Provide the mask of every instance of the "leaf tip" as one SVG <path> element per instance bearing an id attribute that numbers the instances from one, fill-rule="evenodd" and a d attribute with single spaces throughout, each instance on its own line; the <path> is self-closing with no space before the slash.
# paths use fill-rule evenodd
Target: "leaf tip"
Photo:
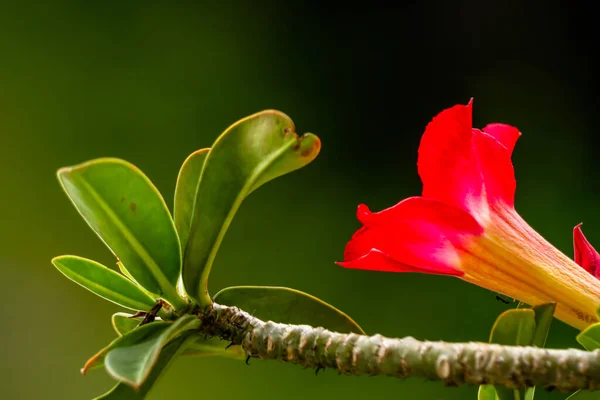
<path id="1" fill-rule="evenodd" d="M 57 262 L 58 262 L 63 258 L 66 256 L 56 256 L 51 259 L 51 263 L 56 266 Z"/>
<path id="2" fill-rule="evenodd" d="M 311 133 L 306 133 L 299 137 L 297 148 L 301 157 L 308 160 L 308 162 L 312 161 L 319 153 L 321 149 L 321 141 L 318 136 Z"/>
<path id="3" fill-rule="evenodd" d="M 61 256 L 56 256 L 54 257 L 50 260 L 54 267 L 61 271 L 65 268 L 63 261 L 72 258 L 76 258 L 76 256 L 66 255 L 59 255 Z"/>
<path id="4" fill-rule="evenodd" d="M 93 356 L 88 360 L 86 362 L 82 368 L 80 370 L 81 374 L 85 376 L 87 372 L 88 371 L 92 368 L 97 361 L 98 361 L 102 354 L 102 350 Z"/>
<path id="5" fill-rule="evenodd" d="M 56 176 L 60 184 L 63 185 L 65 180 L 69 176 L 73 169 L 73 167 L 60 167 L 56 172 Z"/>
<path id="6" fill-rule="evenodd" d="M 58 255 L 60 256 L 56 256 L 51 259 L 51 263 L 57 268 L 60 269 L 65 260 L 83 260 L 83 258 L 78 256 L 72 255 Z"/>

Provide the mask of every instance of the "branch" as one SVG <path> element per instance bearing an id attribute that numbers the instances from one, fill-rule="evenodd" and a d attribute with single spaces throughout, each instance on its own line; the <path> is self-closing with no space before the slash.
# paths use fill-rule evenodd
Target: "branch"
<path id="1" fill-rule="evenodd" d="M 229 307 L 214 303 L 205 313 L 200 315 L 203 321 L 201 329 L 207 335 L 220 337 L 243 347 L 249 357 L 277 360 L 317 369 L 331 368 L 348 375 L 383 375 L 404 379 L 412 377 L 443 381 L 448 386 L 490 384 L 519 389 L 535 386 L 563 392 L 571 392 L 579 389 L 600 390 L 600 350 L 589 352 L 573 349 L 543 349 L 535 347 L 508 346 L 475 342 L 455 343 L 420 341 L 410 337 L 399 339 L 389 338 L 379 335 L 370 336 L 334 333 L 323 328 L 317 328 L 305 325 L 291 325 L 262 321 L 235 307 Z"/>

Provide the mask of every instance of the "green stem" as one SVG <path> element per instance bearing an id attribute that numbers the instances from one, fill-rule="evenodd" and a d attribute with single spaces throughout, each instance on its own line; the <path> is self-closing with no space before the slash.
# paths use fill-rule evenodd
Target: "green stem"
<path id="1" fill-rule="evenodd" d="M 600 390 L 600 350 L 590 352 L 574 349 L 543 349 L 535 347 L 508 346 L 475 342 L 455 343 L 420 341 L 410 337 L 399 339 L 389 338 L 379 335 L 371 336 L 335 333 L 322 328 L 303 325 L 291 325 L 262 321 L 237 308 L 214 304 L 201 317 L 203 321 L 202 329 L 204 333 L 220 337 L 242 346 L 249 356 L 264 359 L 271 359 L 317 369 L 331 368 L 348 375 L 383 375 L 404 379 L 412 377 L 443 381 L 448 386 L 490 384 L 519 389 L 535 386 L 563 392 L 571 392 L 579 389 Z"/>
<path id="2" fill-rule="evenodd" d="M 209 307 L 212 303 L 212 299 L 209 293 L 208 288 L 208 276 L 210 272 L 210 267 L 204 270 L 202 275 L 201 282 L 199 287 L 198 296 L 198 305 L 201 309 L 205 309 Z"/>

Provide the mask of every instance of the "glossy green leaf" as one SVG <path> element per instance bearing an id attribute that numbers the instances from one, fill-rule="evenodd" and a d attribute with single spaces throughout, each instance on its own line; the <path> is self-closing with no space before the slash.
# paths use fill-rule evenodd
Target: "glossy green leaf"
<path id="1" fill-rule="evenodd" d="M 600 397 L 599 391 L 579 390 L 571 395 L 565 400 L 598 400 Z"/>
<path id="2" fill-rule="evenodd" d="M 346 314 L 332 306 L 313 296 L 294 289 L 282 287 L 239 286 L 226 288 L 217 293 L 214 298 L 215 302 L 226 305 L 238 307 L 265 321 L 269 320 L 280 323 L 295 324 L 305 324 L 322 327 L 332 331 L 343 333 L 351 332 L 364 334 L 362 328 Z"/>
<path id="3" fill-rule="evenodd" d="M 108 373 L 116 379 L 126 383 L 135 388 L 139 388 L 144 382 L 149 375 L 153 367 L 156 363 L 163 347 L 172 340 L 187 331 L 200 327 L 200 320 L 194 316 L 190 315 L 186 315 L 181 317 L 158 335 L 156 335 L 143 342 L 139 342 L 131 346 L 115 348 L 108 352 L 105 358 L 105 367 Z"/>
<path id="4" fill-rule="evenodd" d="M 190 155 L 181 166 L 177 180 L 174 202 L 174 219 L 177 232 L 179 236 L 182 253 L 183 255 L 187 243 L 190 230 L 196 192 L 205 160 L 210 149 L 206 148 L 198 150 Z"/>
<path id="5" fill-rule="evenodd" d="M 535 314 L 535 331 L 533 339 L 530 345 L 533 345 L 542 348 L 545 346 L 548 335 L 553 319 L 554 313 L 556 309 L 556 303 L 549 303 L 531 307 Z"/>
<path id="6" fill-rule="evenodd" d="M 144 325 L 125 334 L 112 341 L 111 343 L 98 352 L 87 361 L 81 371 L 85 375 L 87 371 L 103 365 L 106 355 L 112 350 L 117 348 L 130 346 L 144 342 L 160 335 L 170 327 L 171 323 L 160 321 L 157 321 Z"/>
<path id="7" fill-rule="evenodd" d="M 151 182 L 139 169 L 123 160 L 111 158 L 101 158 L 71 167 L 63 168 L 58 171 L 58 178 L 68 196 L 88 224 L 126 267 L 130 274 L 148 291 L 163 297 L 176 307 L 182 307 L 186 304 L 177 293 L 176 286 L 181 268 L 181 252 L 173 221 L 163 199 Z"/>
<path id="8" fill-rule="evenodd" d="M 202 305 L 208 305 L 211 301 L 207 289 L 208 276 L 219 246 L 232 219 L 244 198 L 263 183 L 302 167 L 312 161 L 317 155 L 320 149 L 320 140 L 312 134 L 306 134 L 299 138 L 296 134 L 294 125 L 288 116 L 278 111 L 268 110 L 250 116 L 229 127 L 216 141 L 209 152 L 203 167 L 197 192 L 188 243 L 185 252 L 183 272 L 183 282 L 188 293 Z"/>
<path id="9" fill-rule="evenodd" d="M 120 336 L 122 336 L 134 330 L 137 326 L 142 320 L 142 317 L 130 318 L 134 315 L 125 313 L 116 313 L 112 315 L 112 325 L 116 333 Z"/>
<path id="10" fill-rule="evenodd" d="M 533 400 L 535 395 L 535 387 L 529 387 L 525 392 L 524 399 L 527 400 Z M 520 393 L 522 393 L 521 391 Z"/>
<path id="11" fill-rule="evenodd" d="M 536 328 L 535 317 L 535 312 L 531 309 L 512 309 L 504 312 L 498 317 L 492 329 L 490 337 L 490 343 L 494 343 L 506 345 L 517 345 L 526 346 L 531 344 L 533 340 Z"/>
<path id="12" fill-rule="evenodd" d="M 553 320 L 553 316 L 556 308 L 556 303 L 548 303 L 532 307 L 535 314 L 535 320 L 536 326 L 534 336 L 531 345 L 542 348 L 545 346 L 548 334 Z M 526 390 L 524 398 L 526 400 L 534 400 L 536 387 L 531 387 Z"/>
<path id="13" fill-rule="evenodd" d="M 479 387 L 478 396 L 478 400 L 496 400 L 497 398 L 496 391 L 493 385 L 480 385 Z"/>
<path id="14" fill-rule="evenodd" d="M 238 345 L 228 346 L 228 342 L 225 342 L 216 337 L 210 338 L 199 337 L 194 340 L 190 341 L 183 353 L 183 355 L 190 356 L 216 356 L 241 360 L 246 360 L 247 355 L 241 346 Z"/>
<path id="15" fill-rule="evenodd" d="M 152 308 L 155 304 L 155 300 L 147 294 L 134 283 L 118 273 L 94 261 L 76 256 L 60 256 L 55 258 L 51 261 L 57 269 L 68 278 L 85 288 L 103 298 L 121 306 L 133 310 L 146 311 Z"/>
<path id="16" fill-rule="evenodd" d="M 216 337 L 206 338 L 203 336 L 199 336 L 190 340 L 182 354 L 186 356 L 218 356 L 242 360 L 246 360 L 246 352 L 238 345 L 228 346 L 229 343 L 222 340 Z M 115 313 L 112 317 L 112 325 L 116 332 L 121 336 L 126 334 L 135 329 L 138 324 L 142 321 L 142 317 L 132 318 L 132 314 L 122 313 Z"/>
<path id="17" fill-rule="evenodd" d="M 116 263 L 119 270 L 122 274 L 137 285 L 143 290 L 151 296 L 151 297 L 156 298 L 157 296 L 149 292 L 139 284 L 131 274 L 126 268 L 121 261 L 119 261 Z"/>
<path id="18" fill-rule="evenodd" d="M 600 322 L 595 324 L 591 325 L 577 335 L 576 339 L 586 350 L 591 351 L 600 348 Z"/>
<path id="19" fill-rule="evenodd" d="M 497 318 L 490 334 L 490 343 L 494 343 L 506 345 L 528 346 L 532 344 L 536 331 L 536 315 L 533 309 L 512 309 L 504 312 Z M 495 386 L 497 396 L 501 400 L 519 400 L 525 398 L 525 391 L 521 391 L 509 389 L 502 386 Z"/>
<path id="20" fill-rule="evenodd" d="M 173 362 L 186 348 L 186 344 L 190 339 L 184 335 L 175 339 L 165 346 L 160 353 L 159 357 L 145 381 L 137 390 L 125 383 L 120 382 L 107 393 L 96 398 L 93 400 L 141 400 L 145 398 L 156 382 L 165 372 Z"/>

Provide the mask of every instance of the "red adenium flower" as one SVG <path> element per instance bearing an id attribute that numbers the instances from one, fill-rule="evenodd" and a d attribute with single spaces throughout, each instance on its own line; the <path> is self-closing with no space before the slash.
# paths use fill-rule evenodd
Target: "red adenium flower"
<path id="1" fill-rule="evenodd" d="M 457 105 L 441 112 L 427 126 L 420 144 L 418 159 L 418 171 L 423 183 L 422 197 L 412 197 L 375 214 L 362 204 L 358 208 L 357 216 L 363 227 L 355 233 L 345 249 L 344 262 L 337 263 L 348 268 L 394 272 L 417 272 L 455 276 L 467 281 L 532 305 L 537 305 L 553 301 L 557 303 L 556 317 L 581 330 L 598 319 L 595 311 L 600 307 L 600 281 L 587 271 L 595 273 L 599 256 L 584 238 L 579 228 L 575 228 L 576 259 L 582 268 L 554 247 L 528 225 L 514 209 L 515 180 L 511 154 L 520 133 L 517 128 L 500 123 L 490 124 L 481 130 L 472 128 L 472 101 L 467 105 Z"/>
<path id="2" fill-rule="evenodd" d="M 595 249 L 587 240 L 580 229 L 581 223 L 575 227 L 573 232 L 574 242 L 574 254 L 575 262 L 591 274 L 600 280 L 600 254 Z"/>

